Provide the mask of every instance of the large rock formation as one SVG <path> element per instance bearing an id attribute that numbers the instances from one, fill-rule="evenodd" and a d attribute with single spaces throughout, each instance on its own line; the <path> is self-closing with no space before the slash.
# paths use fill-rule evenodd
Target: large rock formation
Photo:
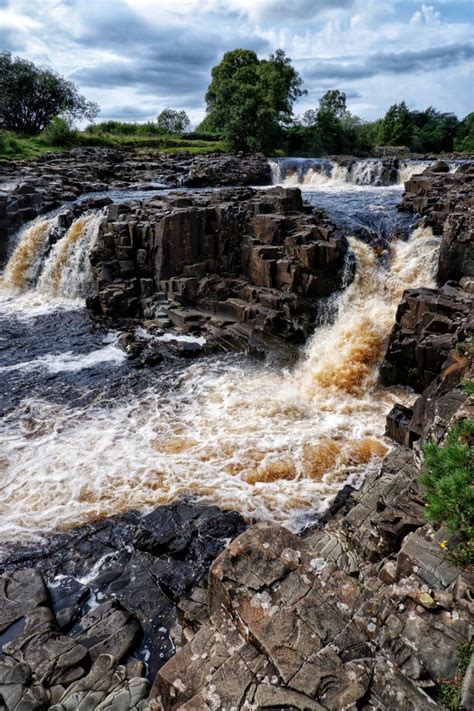
<path id="1" fill-rule="evenodd" d="M 0 580 L 0 709 L 72 711 L 104 709 L 146 709 L 149 685 L 145 671 L 151 679 L 174 651 L 175 637 L 182 632 L 177 618 L 180 606 L 198 619 L 205 611 L 205 575 L 210 564 L 221 551 L 228 539 L 237 536 L 246 526 L 237 513 L 182 502 L 158 508 L 147 516 L 132 513 L 52 537 L 45 545 L 9 546 L 0 558 L 2 573 Z"/>
<path id="2" fill-rule="evenodd" d="M 442 235 L 437 275 L 440 287 L 436 289 L 416 289 L 405 292 L 397 312 L 396 321 L 390 337 L 385 358 L 380 371 L 383 385 L 408 385 L 421 394 L 411 409 L 397 405 L 388 416 L 387 433 L 397 441 L 410 446 L 417 441 L 433 438 L 440 442 L 448 425 L 457 412 L 462 412 L 468 397 L 459 386 L 465 378 L 474 377 L 472 340 L 474 335 L 474 227 L 472 205 L 472 188 L 474 181 L 474 164 L 468 163 L 460 166 L 455 173 L 450 173 L 447 164 L 440 162 L 419 176 L 415 176 L 407 183 L 402 205 L 403 209 L 421 213 L 425 224 L 431 226 L 435 233 Z"/>
<path id="3" fill-rule="evenodd" d="M 424 524 L 423 505 L 417 490 L 417 472 L 411 451 L 396 447 L 386 460 L 380 474 L 370 478 L 326 527 L 302 539 L 275 525 L 257 524 L 231 543 L 211 567 L 209 578 L 209 615 L 188 643 L 159 672 L 151 692 L 151 708 L 202 710 L 259 709 L 393 709 L 398 711 L 442 709 L 429 695 L 438 684 L 455 676 L 463 645 L 467 644 L 472 636 L 471 596 L 473 577 L 444 561 L 439 536 Z"/>
<path id="4" fill-rule="evenodd" d="M 0 261 L 4 258 L 8 236 L 28 221 L 66 202 L 72 201 L 85 193 L 110 190 L 133 189 L 151 190 L 160 187 L 176 187 L 188 179 L 190 185 L 220 185 L 271 184 L 271 175 L 269 163 L 263 155 L 239 156 L 216 154 L 197 156 L 184 152 L 172 155 L 158 152 L 142 153 L 105 148 L 85 149 L 75 149 L 65 153 L 51 154 L 29 161 L 14 161 L 0 164 Z"/>
<path id="5" fill-rule="evenodd" d="M 442 234 L 438 278 L 440 285 L 449 280 L 458 281 L 463 278 L 474 279 L 474 215 L 473 206 L 474 162 L 461 164 L 454 173 L 445 172 L 450 169 L 446 163 L 439 161 L 433 168 L 426 170 L 423 174 L 414 176 L 405 183 L 405 192 L 402 203 L 401 209 L 421 214 L 426 225 L 431 226 L 435 234 Z"/>
<path id="6" fill-rule="evenodd" d="M 144 316 L 162 323 L 165 318 L 178 328 L 189 330 L 204 328 L 209 336 L 218 335 L 220 340 L 247 345 L 251 340 L 279 337 L 289 343 L 302 343 L 310 331 L 318 314 L 318 301 L 341 288 L 345 274 L 347 243 L 343 235 L 324 218 L 316 218 L 309 206 L 303 205 L 299 189 L 272 188 L 264 192 L 250 189 L 230 190 L 211 193 L 175 194 L 140 202 L 112 205 L 107 208 L 103 226 L 91 254 L 98 290 L 96 306 L 100 313 L 110 316 Z"/>

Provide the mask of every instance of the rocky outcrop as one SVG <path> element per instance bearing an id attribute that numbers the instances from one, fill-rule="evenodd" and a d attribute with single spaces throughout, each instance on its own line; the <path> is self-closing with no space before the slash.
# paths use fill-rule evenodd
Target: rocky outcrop
<path id="1" fill-rule="evenodd" d="M 339 289 L 345 277 L 347 242 L 343 235 L 324 218 L 313 216 L 312 208 L 303 204 L 299 189 L 272 188 L 265 192 L 250 189 L 230 190 L 211 193 L 174 194 L 135 203 L 115 204 L 106 209 L 106 217 L 91 257 L 97 284 L 98 297 L 93 307 L 106 316 L 144 316 L 161 324 L 172 324 L 181 330 L 203 330 L 212 339 L 246 347 L 275 337 L 290 345 L 303 342 L 313 326 L 318 313 L 318 301 Z"/>
<path id="2" fill-rule="evenodd" d="M 165 710 L 276 708 L 335 710 L 348 708 L 414 710 L 442 708 L 430 696 L 438 683 L 455 677 L 461 648 L 472 636 L 470 593 L 473 577 L 445 562 L 438 542 L 442 539 L 424 524 L 423 505 L 417 490 L 417 472 L 410 450 L 397 447 L 387 458 L 380 474 L 366 481 L 361 491 L 350 496 L 342 510 L 322 529 L 302 539 L 272 524 L 257 524 L 231 543 L 211 567 L 209 578 L 209 616 L 191 640 L 159 672 L 151 692 L 152 699 L 159 699 Z"/>
<path id="3" fill-rule="evenodd" d="M 441 285 L 450 280 L 458 282 L 462 279 L 472 279 L 474 275 L 474 214 L 473 205 L 474 163 L 461 164 L 454 173 L 446 173 L 447 164 L 440 162 L 420 175 L 414 176 L 405 183 L 405 192 L 400 209 L 421 214 L 426 225 L 431 226 L 435 234 L 442 234 L 438 274 L 438 280 Z"/>
<path id="4" fill-rule="evenodd" d="M 198 156 L 193 162 L 188 174 L 183 179 L 182 184 L 189 187 L 225 186 L 230 185 L 266 185 L 271 184 L 271 169 L 268 160 L 261 154 L 245 155 L 241 153 L 237 156 L 216 154 L 209 156 Z"/>
<path id="5" fill-rule="evenodd" d="M 463 412 L 472 418 L 467 395 L 460 386 L 464 379 L 474 377 L 472 340 L 474 335 L 474 224 L 472 205 L 472 188 L 474 180 L 474 165 L 469 163 L 459 166 L 455 173 L 450 173 L 448 164 L 439 160 L 434 166 L 407 182 L 402 209 L 422 213 L 425 224 L 430 225 L 435 233 L 442 235 L 437 276 L 441 286 L 437 289 L 416 289 L 406 291 L 398 308 L 394 327 L 390 336 L 386 354 L 380 370 L 381 382 L 385 385 L 403 385 L 411 387 L 421 395 L 410 409 L 397 404 L 389 414 L 387 420 L 387 434 L 397 442 L 409 446 L 432 438 L 441 442 L 451 419 Z"/>
<path id="6" fill-rule="evenodd" d="M 44 546 L 10 547 L 2 553 L 0 587 L 0 708 L 42 710 L 145 709 L 150 684 L 145 675 L 152 679 L 159 668 L 173 654 L 180 606 L 198 618 L 201 613 L 206 571 L 227 541 L 246 528 L 239 514 L 182 502 L 158 508 L 147 516 L 132 513 L 53 537 Z"/>
<path id="7" fill-rule="evenodd" d="M 410 386 L 417 392 L 424 391 L 440 373 L 449 356 L 453 356 L 455 347 L 459 341 L 464 342 L 474 335 L 474 297 L 462 289 L 446 285 L 438 289 L 410 289 L 405 292 L 396 314 L 396 322 L 390 336 L 388 347 L 380 372 L 381 381 L 385 386 L 398 385 Z M 460 357 L 457 371 L 460 378 L 465 372 L 464 361 Z"/>
<path id="8" fill-rule="evenodd" d="M 28 221 L 67 202 L 73 201 L 85 193 L 127 189 L 154 190 L 166 187 L 176 187 L 189 180 L 189 185 L 220 185 L 271 184 L 270 166 L 263 155 L 237 156 L 218 154 L 198 156 L 183 152 L 172 155 L 158 152 L 142 153 L 105 148 L 85 149 L 75 149 L 68 152 L 47 155 L 31 161 L 12 161 L 0 165 L 0 261 L 4 258 L 8 236 Z"/>

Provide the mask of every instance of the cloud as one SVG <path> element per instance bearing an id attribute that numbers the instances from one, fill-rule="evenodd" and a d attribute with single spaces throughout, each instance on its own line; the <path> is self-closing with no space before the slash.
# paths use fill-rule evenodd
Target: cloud
<path id="1" fill-rule="evenodd" d="M 295 18 L 304 18 L 308 21 L 316 16 L 326 12 L 343 8 L 348 8 L 354 4 L 355 0 L 228 0 L 222 4 L 229 10 L 247 15 L 250 19 L 265 22 L 273 22 L 290 21 L 294 22 Z"/>
<path id="2" fill-rule="evenodd" d="M 304 74 L 309 78 L 326 78 L 336 80 L 359 80 L 373 77 L 379 74 L 385 74 L 398 75 L 421 71 L 430 72 L 464 63 L 474 58 L 474 44 L 453 44 L 420 50 L 408 50 L 400 52 L 385 53 L 381 52 L 375 53 L 365 58 L 347 58 L 342 61 L 337 58 L 307 60 L 308 68 Z"/>
<path id="3" fill-rule="evenodd" d="M 261 58 L 280 47 L 292 58 L 309 92 L 295 107 L 297 114 L 316 105 L 319 97 L 330 87 L 344 90 L 353 108 L 367 118 L 382 115 L 390 104 L 405 98 L 417 109 L 433 104 L 441 110 L 466 114 L 471 108 L 468 61 L 473 57 L 472 39 L 473 33 L 472 3 L 456 0 L 441 2 L 437 0 L 315 0 L 33 0 L 0 0 L 0 47 L 41 64 L 48 64 L 55 70 L 78 83 L 81 91 L 102 106 L 102 117 L 142 120 L 153 118 L 165 106 L 185 109 L 196 122 L 203 117 L 205 106 L 204 98 L 212 68 L 226 51 L 239 47 L 254 49 Z"/>
<path id="4" fill-rule="evenodd" d="M 133 105 L 119 105 L 117 106 L 109 106 L 106 111 L 101 111 L 100 118 L 101 120 L 112 119 L 126 121 L 138 122 L 144 120 L 148 120 L 155 117 L 159 112 L 156 108 Z"/>

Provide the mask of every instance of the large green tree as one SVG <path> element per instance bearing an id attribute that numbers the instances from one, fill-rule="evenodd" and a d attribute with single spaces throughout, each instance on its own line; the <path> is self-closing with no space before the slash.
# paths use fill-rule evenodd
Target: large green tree
<path id="1" fill-rule="evenodd" d="M 474 112 L 469 113 L 458 125 L 456 133 L 456 139 L 455 146 L 456 150 L 470 152 L 474 152 Z"/>
<path id="2" fill-rule="evenodd" d="M 89 101 L 79 93 L 77 86 L 72 82 L 66 80 L 51 70 L 39 67 L 27 60 L 12 56 L 9 52 L 0 52 L 0 128 L 14 131 L 28 135 L 34 135 L 42 131 L 54 117 L 60 115 L 69 122 L 84 118 L 92 121 L 100 111 L 98 105 Z"/>
<path id="3" fill-rule="evenodd" d="M 205 121 L 207 128 L 219 132 L 232 150 L 267 150 L 276 146 L 282 134 L 282 128 L 291 122 L 293 102 L 303 94 L 301 79 L 282 50 L 278 50 L 266 60 L 259 60 L 255 52 L 244 49 L 236 49 L 224 54 L 222 61 L 212 69 L 210 85 L 206 94 L 207 114 Z"/>
<path id="4" fill-rule="evenodd" d="M 410 146 L 413 132 L 413 125 L 410 113 L 405 102 L 405 100 L 398 104 L 394 104 L 389 108 L 380 124 L 379 133 L 378 137 L 380 145 L 403 146 Z"/>

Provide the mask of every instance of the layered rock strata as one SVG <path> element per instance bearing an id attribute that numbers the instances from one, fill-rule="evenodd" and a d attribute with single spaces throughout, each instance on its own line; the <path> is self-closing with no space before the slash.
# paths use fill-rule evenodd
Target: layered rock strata
<path id="1" fill-rule="evenodd" d="M 347 240 L 327 219 L 314 216 L 312 209 L 303 203 L 299 189 L 276 187 L 263 192 L 247 189 L 187 194 L 173 194 L 149 200 L 108 206 L 96 244 L 91 253 L 98 293 L 94 308 L 105 316 L 141 316 L 185 330 L 204 330 L 211 337 L 236 345 L 276 338 L 290 344 L 302 343 L 314 325 L 321 300 L 339 290 L 347 277 Z"/>
<path id="2" fill-rule="evenodd" d="M 0 164 L 0 260 L 4 257 L 8 236 L 28 221 L 86 193 L 125 189 L 153 190 L 159 187 L 176 187 L 187 181 L 191 184 L 220 185 L 263 185 L 271 183 L 270 165 L 263 155 L 237 156 L 214 154 L 207 156 L 197 156 L 184 152 L 171 155 L 157 152 L 141 153 L 130 150 L 124 151 L 106 148 L 86 149 L 75 149 L 66 153 L 52 154 L 30 161 L 16 161 Z"/>
<path id="3" fill-rule="evenodd" d="M 53 537 L 45 545 L 11 546 L 1 555 L 0 604 L 0 708 L 19 711 L 65 710 L 146 709 L 150 681 L 174 651 L 174 637 L 182 630 L 177 620 L 180 606 L 197 616 L 205 614 L 205 575 L 210 564 L 228 542 L 246 527 L 238 514 L 183 502 L 158 508 L 147 516 L 132 513 Z"/>

